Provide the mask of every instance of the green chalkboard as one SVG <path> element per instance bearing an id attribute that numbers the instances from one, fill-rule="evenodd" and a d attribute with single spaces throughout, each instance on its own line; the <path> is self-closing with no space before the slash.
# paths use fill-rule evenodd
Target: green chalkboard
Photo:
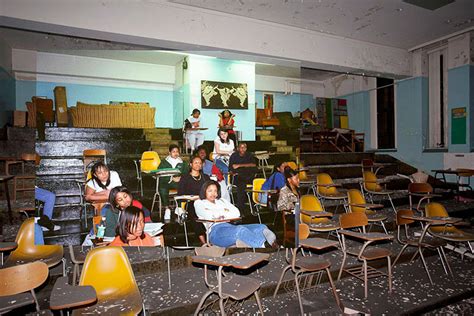
<path id="1" fill-rule="evenodd" d="M 467 116 L 465 107 L 460 108 L 456 108 L 452 109 L 451 124 L 451 144 L 466 144 L 466 122 Z"/>

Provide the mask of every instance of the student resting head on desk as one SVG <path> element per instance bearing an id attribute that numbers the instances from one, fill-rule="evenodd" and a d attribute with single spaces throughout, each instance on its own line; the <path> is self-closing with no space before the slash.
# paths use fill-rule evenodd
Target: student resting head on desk
<path id="1" fill-rule="evenodd" d="M 120 215 L 123 210 L 130 206 L 134 206 L 142 210 L 144 214 L 144 218 L 145 222 L 151 222 L 151 214 L 149 210 L 139 201 L 134 199 L 130 191 L 124 186 L 119 186 L 114 188 L 110 192 L 109 199 L 109 203 L 102 208 L 101 212 L 102 216 L 106 217 L 105 237 L 115 237 L 116 227 L 119 221 Z"/>
<path id="2" fill-rule="evenodd" d="M 136 207 L 129 205 L 121 214 L 116 230 L 116 237 L 108 246 L 151 246 L 164 245 L 162 235 L 156 237 L 152 237 L 144 231 L 145 224 L 143 211 Z"/>
<path id="3" fill-rule="evenodd" d="M 242 224 L 236 225 L 226 222 L 217 222 L 219 223 L 206 222 L 205 225 L 209 238 L 208 243 L 222 247 L 239 246 L 257 248 L 264 248 L 266 242 L 273 247 L 278 247 L 275 234 L 264 224 Z M 220 198 L 220 187 L 218 183 L 212 180 L 205 182 L 201 189 L 200 199 L 194 202 L 196 214 L 199 218 L 204 220 L 229 219 L 240 217 L 240 211 L 232 204 L 226 200 Z"/>

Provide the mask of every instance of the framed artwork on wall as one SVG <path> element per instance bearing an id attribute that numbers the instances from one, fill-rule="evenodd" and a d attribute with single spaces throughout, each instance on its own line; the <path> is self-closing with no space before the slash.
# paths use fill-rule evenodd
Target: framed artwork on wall
<path id="1" fill-rule="evenodd" d="M 273 114 L 274 102 L 274 94 L 272 93 L 268 93 L 264 92 L 263 95 L 263 105 L 265 113 L 265 115 L 267 118 L 271 118 Z"/>
<path id="2" fill-rule="evenodd" d="M 201 83 L 201 108 L 206 109 L 232 109 L 236 110 L 241 109 L 248 109 L 248 92 L 246 83 L 237 83 L 221 82 L 202 80 Z"/>

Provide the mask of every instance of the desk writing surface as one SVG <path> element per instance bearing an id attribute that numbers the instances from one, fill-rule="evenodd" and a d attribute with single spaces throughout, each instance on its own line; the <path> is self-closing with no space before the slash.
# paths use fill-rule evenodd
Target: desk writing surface
<path id="1" fill-rule="evenodd" d="M 339 242 L 335 241 L 321 238 L 307 238 L 309 239 L 300 240 L 299 245 L 305 248 L 309 248 L 319 250 L 331 247 L 337 246 Z"/>
<path id="2" fill-rule="evenodd" d="M 245 253 L 240 253 L 222 257 L 198 256 L 193 256 L 192 259 L 193 262 L 211 265 L 218 266 L 228 266 L 233 267 L 239 269 L 247 269 L 263 261 L 268 260 L 270 254 L 263 253 L 243 252 Z"/>
<path id="3" fill-rule="evenodd" d="M 308 216 L 317 218 L 318 217 L 332 217 L 333 215 L 333 213 L 322 211 L 304 210 L 300 210 L 300 214 L 301 213 Z"/>
<path id="4" fill-rule="evenodd" d="M 97 300 L 97 295 L 95 289 L 91 286 L 72 286 L 68 284 L 68 277 L 61 277 L 57 279 L 57 280 L 51 293 L 50 300 L 50 308 L 54 310 L 66 309 L 86 305 L 93 303 Z"/>
<path id="5" fill-rule="evenodd" d="M 388 235 L 384 233 L 362 233 L 346 230 L 342 230 L 338 233 L 344 234 L 344 235 L 353 237 L 368 241 L 389 240 L 395 238 L 391 235 Z"/>

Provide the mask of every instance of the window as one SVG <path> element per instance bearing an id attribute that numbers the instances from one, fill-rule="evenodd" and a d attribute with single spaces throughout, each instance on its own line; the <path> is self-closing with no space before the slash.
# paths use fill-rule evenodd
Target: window
<path id="1" fill-rule="evenodd" d="M 428 144 L 429 148 L 445 148 L 447 144 L 448 113 L 447 108 L 447 47 L 442 47 L 428 53 L 429 73 L 429 135 Z"/>

